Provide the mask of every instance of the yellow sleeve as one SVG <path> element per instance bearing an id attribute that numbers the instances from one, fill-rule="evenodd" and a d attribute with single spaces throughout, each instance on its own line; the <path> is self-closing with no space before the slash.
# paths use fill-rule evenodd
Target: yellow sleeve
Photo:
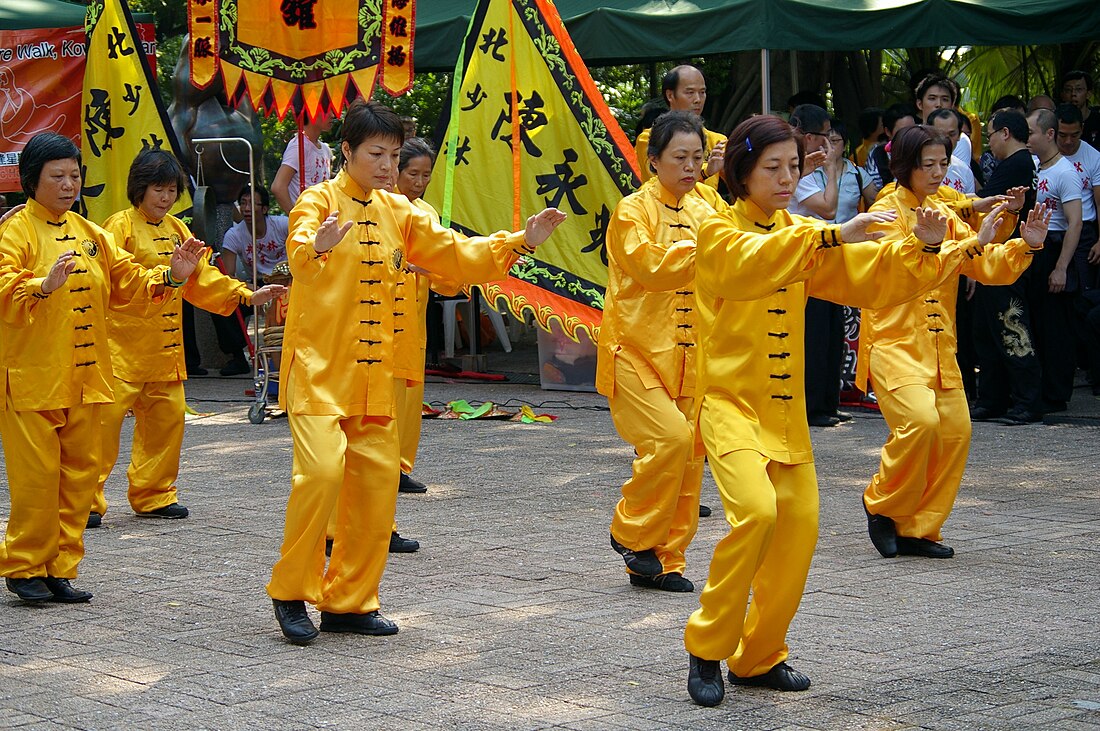
<path id="1" fill-rule="evenodd" d="M 487 236 L 467 237 L 457 231 L 443 228 L 432 220 L 429 214 L 411 205 L 402 195 L 393 207 L 399 223 L 404 216 L 403 233 L 409 261 L 441 277 L 465 284 L 477 284 L 506 278 L 511 267 L 521 255 L 535 253 L 526 243 L 523 231 L 509 233 L 503 231 Z"/>
<path id="2" fill-rule="evenodd" d="M 202 309 L 222 315 L 229 315 L 241 304 L 251 304 L 252 291 L 243 282 L 225 275 L 215 266 L 210 264 L 209 255 L 205 252 L 193 274 L 181 289 L 182 296 L 193 305 Z"/>
<path id="3" fill-rule="evenodd" d="M 427 275 L 430 288 L 437 293 L 443 296 L 449 297 L 454 296 L 462 291 L 463 285 L 447 277 L 432 273 Z"/>
<path id="4" fill-rule="evenodd" d="M 328 252 L 319 254 L 313 249 L 318 228 L 334 209 L 334 203 L 318 188 L 307 188 L 299 197 L 289 215 L 289 229 L 286 245 L 289 267 L 294 278 L 306 281 L 313 281 L 323 269 L 328 258 Z"/>
<path id="5" fill-rule="evenodd" d="M 129 252 L 116 245 L 112 234 L 105 231 L 98 238 L 106 259 L 111 285 L 109 307 L 114 310 L 138 317 L 146 317 L 157 312 L 172 298 L 176 296 L 178 288 L 167 287 L 166 277 L 169 267 L 164 265 L 149 269 L 137 263 Z M 163 286 L 160 295 L 156 294 L 156 289 Z"/>
<path id="6" fill-rule="evenodd" d="M 38 277 L 27 267 L 30 257 L 31 239 L 36 234 L 23 217 L 11 219 L 0 230 L 0 319 L 13 327 L 24 327 L 32 323 L 37 305 L 49 296 L 42 292 L 43 277 Z"/>
<path id="7" fill-rule="evenodd" d="M 1022 239 L 1016 238 L 1002 244 L 992 243 L 980 248 L 976 243 L 968 250 L 968 255 L 962 262 L 961 273 L 987 285 L 1008 285 L 1014 283 L 1033 261 L 1034 253 L 1040 249 L 1033 249 Z"/>
<path id="8" fill-rule="evenodd" d="M 728 215 L 719 214 L 708 218 L 699 231 L 696 273 L 697 290 L 711 297 L 735 300 L 753 300 L 763 298 L 785 285 L 806 279 L 813 267 L 816 256 L 821 249 L 840 246 L 839 226 L 796 216 L 793 224 L 769 233 L 748 232 L 740 229 Z"/>
<path id="9" fill-rule="evenodd" d="M 913 236 L 884 243 L 870 242 L 851 243 L 823 252 L 807 283 L 807 295 L 852 307 L 877 309 L 897 305 L 910 300 L 935 286 L 955 270 L 956 258 L 941 256 Z"/>
<path id="10" fill-rule="evenodd" d="M 648 164 L 648 142 L 650 135 L 650 129 L 647 128 L 640 133 L 635 144 L 635 150 L 638 166 L 640 183 L 643 183 L 653 176 Z"/>
<path id="11" fill-rule="evenodd" d="M 704 183 L 696 183 L 694 191 L 717 212 L 721 213 L 729 210 L 730 206 L 721 196 L 718 192 L 716 188 Z"/>
<path id="12" fill-rule="evenodd" d="M 608 254 L 628 276 L 650 291 L 665 291 L 688 285 L 694 280 L 696 247 L 695 240 L 682 240 L 666 245 L 654 241 L 654 226 L 662 225 L 660 221 L 650 221 L 644 208 L 634 203 L 637 195 L 623 199 L 617 207 L 607 229 L 606 238 Z"/>

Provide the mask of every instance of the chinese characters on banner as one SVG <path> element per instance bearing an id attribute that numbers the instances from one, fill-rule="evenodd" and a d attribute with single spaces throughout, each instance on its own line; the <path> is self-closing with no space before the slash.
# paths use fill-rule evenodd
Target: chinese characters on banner
<path id="1" fill-rule="evenodd" d="M 554 6 L 545 0 L 482 0 L 474 14 L 456 77 L 444 148 L 438 158 L 426 198 L 443 213 L 444 222 L 463 232 L 482 234 L 522 228 L 526 218 L 548 206 L 558 207 L 570 216 L 535 254 L 513 267 L 510 278 L 482 287 L 491 303 L 503 298 L 518 317 L 527 309 L 547 331 L 554 319 L 576 340 L 578 328 L 596 337 L 601 320 L 607 277 L 606 230 L 616 203 L 639 186 L 632 148 L 611 114 L 569 38 Z"/>
<path id="2" fill-rule="evenodd" d="M 58 132 L 78 143 L 81 132 L 81 92 L 84 76 L 86 47 L 84 27 L 0 31 L 0 193 L 21 190 L 18 173 L 19 156 L 26 142 L 37 133 L 48 131 Z M 138 28 L 140 40 L 137 47 L 153 69 L 156 63 L 156 46 L 154 30 L 151 24 L 140 24 Z"/>
<path id="3" fill-rule="evenodd" d="M 321 113 L 340 114 L 346 102 L 359 96 L 370 97 L 381 63 L 383 88 L 396 97 L 412 85 L 415 0 L 188 0 L 192 83 L 201 88 L 209 84 L 220 69 L 229 97 L 237 103 L 245 93 L 255 109 L 275 113 L 282 119 L 288 112 L 314 120 Z"/>
<path id="4" fill-rule="evenodd" d="M 132 18 L 121 0 L 105 0 L 102 6 L 91 7 L 89 12 L 100 11 L 89 31 L 88 52 L 79 114 L 84 185 L 81 195 L 81 213 L 94 222 L 100 224 L 110 215 L 131 205 L 127 197 L 127 181 L 130 164 L 142 148 L 163 148 L 180 157 L 151 74 L 141 57 L 141 48 Z M 188 191 L 182 191 L 173 214 L 191 207 Z"/>

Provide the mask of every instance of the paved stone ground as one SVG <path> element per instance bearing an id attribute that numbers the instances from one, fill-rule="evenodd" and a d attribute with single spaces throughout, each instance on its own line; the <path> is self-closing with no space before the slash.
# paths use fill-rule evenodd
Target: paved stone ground
<path id="1" fill-rule="evenodd" d="M 427 495 L 401 495 L 397 512 L 401 532 L 424 542 L 419 554 L 392 556 L 383 585 L 383 611 L 402 627 L 395 637 L 323 636 L 310 648 L 283 643 L 263 589 L 280 542 L 292 447 L 285 418 L 251 426 L 241 394 L 248 381 L 205 378 L 188 384 L 191 403 L 213 414 L 190 421 L 183 458 L 182 495 L 193 516 L 181 522 L 139 520 L 125 506 L 125 480 L 117 469 L 107 488 L 113 506 L 101 529 L 87 533 L 88 554 L 77 585 L 97 593 L 91 605 L 25 606 L 6 593 L 0 600 L 0 727 L 103 729 L 632 729 L 1096 729 L 1100 724 L 1100 644 L 1098 427 L 1065 424 L 1015 428 L 976 424 L 970 468 L 945 535 L 958 552 L 955 560 L 880 559 L 867 539 L 858 496 L 875 467 L 886 429 L 880 417 L 864 412 L 848 425 L 814 432 L 821 491 L 821 537 L 802 608 L 791 629 L 792 663 L 812 676 L 813 688 L 801 695 L 732 688 L 719 709 L 696 708 L 688 699 L 681 629 L 699 599 L 631 588 L 607 539 L 609 518 L 632 455 L 613 430 L 603 399 L 595 395 L 554 393 L 517 385 L 428 384 L 430 400 L 555 401 L 560 421 L 546 427 L 494 422 L 426 422 L 418 476 L 432 487 Z M 703 522 L 688 555 L 688 576 L 702 586 L 713 547 L 727 527 L 719 513 Z M 1095 409 L 1086 389 L 1078 389 L 1075 413 Z M 719 506 L 708 474 L 703 500 Z M 127 455 L 132 420 L 127 420 L 123 456 Z"/>

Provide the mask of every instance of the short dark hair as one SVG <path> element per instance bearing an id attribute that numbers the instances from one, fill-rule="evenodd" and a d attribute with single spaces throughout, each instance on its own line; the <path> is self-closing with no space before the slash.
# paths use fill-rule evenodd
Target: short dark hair
<path id="1" fill-rule="evenodd" d="M 1058 123 L 1071 124 L 1079 124 L 1083 126 L 1083 119 L 1079 108 L 1075 105 L 1068 103 L 1064 103 L 1056 106 L 1054 113 Z"/>
<path id="2" fill-rule="evenodd" d="M 659 157 L 671 141 L 675 134 L 682 132 L 698 136 L 705 150 L 706 144 L 706 139 L 701 118 L 696 114 L 685 111 L 670 111 L 658 116 L 651 129 L 647 152 L 647 156 Z"/>
<path id="3" fill-rule="evenodd" d="M 1018 95 L 1004 95 L 996 100 L 992 106 L 992 113 L 1007 109 L 1013 109 L 1021 111 L 1026 111 L 1026 104 Z"/>
<path id="4" fill-rule="evenodd" d="M 428 142 L 422 138 L 416 137 L 411 137 L 404 142 L 400 151 L 398 167 L 398 172 L 403 171 L 412 160 L 426 156 L 430 158 L 433 165 L 435 161 L 436 155 L 434 150 Z"/>
<path id="5" fill-rule="evenodd" d="M 405 130 L 399 116 L 389 108 L 374 100 L 368 102 L 358 98 L 349 106 L 340 130 L 341 142 L 347 142 L 352 151 L 370 137 L 382 137 L 403 144 L 405 137 Z"/>
<path id="6" fill-rule="evenodd" d="M 680 74 L 682 70 L 692 68 L 698 71 L 697 68 L 689 64 L 681 64 L 669 70 L 662 79 L 662 98 L 667 102 L 667 93 L 671 91 L 674 94 L 680 83 Z"/>
<path id="7" fill-rule="evenodd" d="M 870 107 L 863 110 L 858 117 L 858 125 L 862 139 L 865 139 L 875 132 L 883 118 L 885 109 L 877 107 Z"/>
<path id="8" fill-rule="evenodd" d="M 950 158 L 953 146 L 949 139 L 928 125 L 915 125 L 901 130 L 893 139 L 891 145 L 890 171 L 894 176 L 899 186 L 910 187 L 912 172 L 921 166 L 921 156 L 924 148 L 931 145 L 942 145 L 948 158 Z"/>
<path id="9" fill-rule="evenodd" d="M 935 86 L 940 86 L 948 91 L 953 105 L 957 103 L 959 92 L 959 88 L 957 84 L 953 79 L 938 73 L 930 73 L 923 78 L 916 86 L 914 92 L 915 101 L 920 101 L 929 89 Z"/>
<path id="10" fill-rule="evenodd" d="M 791 113 L 789 122 L 791 126 L 803 133 L 822 134 L 826 123 L 830 120 L 828 113 L 823 107 L 811 104 L 802 104 L 795 107 Z"/>
<path id="11" fill-rule="evenodd" d="M 1026 117 L 1023 113 L 1015 109 L 1003 109 L 994 113 L 991 122 L 991 129 L 995 132 L 1008 128 L 1011 137 L 1019 142 L 1026 144 L 1030 133 Z"/>
<path id="12" fill-rule="evenodd" d="M 148 187 L 156 185 L 167 185 L 175 182 L 177 189 L 177 200 L 186 188 L 187 180 L 182 166 L 174 156 L 165 150 L 153 148 L 143 148 L 136 156 L 130 166 L 127 183 L 127 198 L 135 207 L 140 204 Z"/>
<path id="13" fill-rule="evenodd" d="M 238 205 L 246 196 L 252 197 L 254 202 L 257 197 L 261 206 L 269 207 L 270 203 L 270 195 L 268 191 L 265 187 L 261 186 L 254 189 L 246 185 L 241 191 L 237 198 Z"/>
<path id="14" fill-rule="evenodd" d="M 1093 80 L 1091 74 L 1082 70 L 1071 70 L 1063 75 L 1062 80 L 1061 79 L 1063 86 L 1067 81 L 1084 80 L 1087 90 L 1091 91 L 1093 87 Z"/>
<path id="15" fill-rule="evenodd" d="M 926 123 L 931 126 L 935 120 L 942 118 L 954 118 L 958 124 L 960 132 L 962 131 L 964 122 L 964 115 L 956 109 L 950 108 L 943 108 L 932 111 L 928 116 Z"/>
<path id="16" fill-rule="evenodd" d="M 20 154 L 18 166 L 21 186 L 28 199 L 34 198 L 44 164 L 55 160 L 74 159 L 79 164 L 81 157 L 80 149 L 68 138 L 54 132 L 43 132 L 35 135 L 27 142 Z"/>
<path id="17" fill-rule="evenodd" d="M 798 143 L 794 128 L 782 119 L 772 115 L 760 115 L 749 118 L 738 125 L 731 134 L 725 152 L 724 169 L 725 181 L 733 197 L 737 199 L 747 199 L 748 192 L 745 182 L 768 146 L 790 140 L 796 142 L 800 174 L 803 167 L 804 155 L 802 145 Z"/>
<path id="18" fill-rule="evenodd" d="M 660 115 L 669 111 L 667 103 L 662 100 L 649 100 L 643 104 L 640 110 L 641 114 L 634 131 L 635 139 L 640 135 L 643 130 L 651 128 L 653 124 Z"/>
<path id="19" fill-rule="evenodd" d="M 1028 118 L 1034 116 L 1038 126 L 1043 132 L 1056 130 L 1057 124 L 1057 118 L 1054 111 L 1045 108 L 1041 108 L 1033 111 Z"/>
<path id="20" fill-rule="evenodd" d="M 919 113 L 913 105 L 904 103 L 897 103 L 887 108 L 883 115 L 883 126 L 892 133 L 898 121 L 906 117 L 912 117 L 914 121 L 918 121 Z"/>

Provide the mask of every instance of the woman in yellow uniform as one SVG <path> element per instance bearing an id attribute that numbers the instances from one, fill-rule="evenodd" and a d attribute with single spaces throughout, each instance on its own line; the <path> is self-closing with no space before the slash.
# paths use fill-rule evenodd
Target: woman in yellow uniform
<path id="1" fill-rule="evenodd" d="M 70 586 L 84 553 L 83 534 L 100 469 L 99 409 L 113 400 L 113 380 L 106 322 L 108 308 L 148 316 L 166 305 L 193 272 L 203 248 L 192 238 L 175 247 L 165 266 L 146 270 L 115 244 L 112 235 L 70 210 L 81 188 L 80 152 L 70 140 L 53 132 L 33 136 L 22 152 L 19 163 L 21 185 L 28 198 L 27 205 L 0 228 L 0 378 L 4 382 L 0 413 L 0 432 L 7 468 L 10 508 L 6 532 L 0 551 L 0 574 L 6 577 L 7 588 L 26 601 L 87 602 L 93 595 Z"/>
<path id="2" fill-rule="evenodd" d="M 716 706 L 725 695 L 720 660 L 728 660 L 730 683 L 794 691 L 809 688 L 809 678 L 787 666 L 786 632 L 800 602 L 817 537 L 818 497 L 804 398 L 804 311 L 808 296 L 853 306 L 882 306 L 908 300 L 937 281 L 943 265 L 935 247 L 923 252 L 928 235 L 920 228 L 911 239 L 882 246 L 858 241 L 881 236 L 866 229 L 894 218 L 891 212 L 862 213 L 841 226 L 790 214 L 785 210 L 801 174 L 803 152 L 790 125 L 774 116 L 757 116 L 735 128 L 726 153 L 724 176 L 736 200 L 728 211 L 712 215 L 699 230 L 696 258 L 696 305 L 700 364 L 696 395 L 699 429 L 731 530 L 716 546 L 699 608 L 689 619 L 684 636 L 689 657 L 688 693 L 698 705 Z"/>
<path id="3" fill-rule="evenodd" d="M 137 516 L 176 519 L 187 517 L 188 509 L 178 503 L 176 486 L 184 429 L 185 406 L 183 382 L 186 378 L 181 326 L 183 299 L 203 309 L 223 315 L 231 313 L 238 305 L 261 305 L 286 291 L 284 286 L 266 286 L 253 293 L 241 282 L 223 274 L 204 257 L 187 284 L 180 288 L 181 297 L 151 318 L 112 312 L 107 322 L 114 377 L 115 402 L 100 409 L 103 449 L 101 471 L 87 526 L 96 528 L 108 506 L 102 489 L 117 460 L 122 422 L 128 410 L 134 409 L 135 421 L 131 460 L 127 471 L 129 503 Z M 137 263 L 151 269 L 167 261 L 176 245 L 193 237 L 182 221 L 168 213 L 187 183 L 182 166 L 170 153 L 157 149 L 145 149 L 137 155 L 128 173 L 127 194 L 133 206 L 108 218 L 103 227 L 114 234 L 116 244 L 131 254 Z"/>
<path id="4" fill-rule="evenodd" d="M 280 556 L 267 586 L 282 633 L 291 643 L 308 644 L 319 634 L 305 608 L 306 600 L 321 609 L 321 631 L 381 635 L 397 633 L 397 625 L 380 615 L 378 592 L 392 530 L 400 468 L 396 415 L 394 335 L 397 285 L 408 261 L 426 270 L 471 283 L 501 279 L 520 254 L 531 253 L 566 216 L 550 208 L 528 219 L 526 231 L 469 238 L 440 226 L 402 195 L 389 193 L 404 138 L 404 127 L 395 113 L 380 104 L 358 100 L 350 106 L 341 128 L 344 169 L 337 177 L 304 191 L 291 213 L 288 258 L 294 279 L 284 337 L 279 402 L 287 412 L 294 446 L 291 489 Z M 326 527 L 334 508 L 336 517 L 332 554 L 326 570 L 324 550 Z"/>
<path id="5" fill-rule="evenodd" d="M 880 468 L 863 495 L 871 541 L 885 558 L 902 554 L 949 559 L 955 551 L 940 543 L 942 526 L 950 514 L 965 467 L 970 442 L 971 426 L 962 377 L 957 361 L 955 315 L 959 273 L 991 285 L 1010 285 L 1027 268 L 1045 238 L 1049 216 L 1032 210 L 1019 230 L 1023 239 L 1013 239 L 1002 245 L 993 243 L 1000 228 L 1002 235 L 1014 229 L 1016 217 L 1004 215 L 1007 200 L 985 217 L 977 233 L 939 198 L 940 183 L 950 162 L 951 142 L 926 125 L 903 129 L 893 140 L 891 170 L 898 182 L 896 189 L 879 199 L 870 210 L 896 213 L 896 219 L 886 227 L 886 242 L 908 238 L 917 223 L 915 211 L 929 208 L 943 219 L 943 240 L 967 252 L 957 268 L 945 271 L 945 281 L 916 299 L 891 307 L 863 311 L 856 383 L 863 387 L 870 381 L 891 432 L 882 452 Z M 1022 205 L 1022 196 L 1014 196 L 1013 203 Z"/>
<path id="6" fill-rule="evenodd" d="M 697 190 L 705 142 L 701 119 L 692 113 L 673 111 L 658 117 L 650 132 L 647 164 L 657 173 L 635 193 L 620 200 L 607 230 L 608 284 L 597 359 L 597 390 L 608 398 L 612 419 L 619 434 L 635 449 L 631 478 L 625 483 L 611 523 L 611 544 L 623 556 L 631 585 L 677 592 L 693 592 L 693 583 L 684 576 L 686 548 L 696 533 L 704 458 L 695 452 L 693 401 L 696 375 L 696 321 L 694 302 L 696 235 L 701 223 L 717 210 L 728 208 L 709 187 L 706 201 Z"/>

